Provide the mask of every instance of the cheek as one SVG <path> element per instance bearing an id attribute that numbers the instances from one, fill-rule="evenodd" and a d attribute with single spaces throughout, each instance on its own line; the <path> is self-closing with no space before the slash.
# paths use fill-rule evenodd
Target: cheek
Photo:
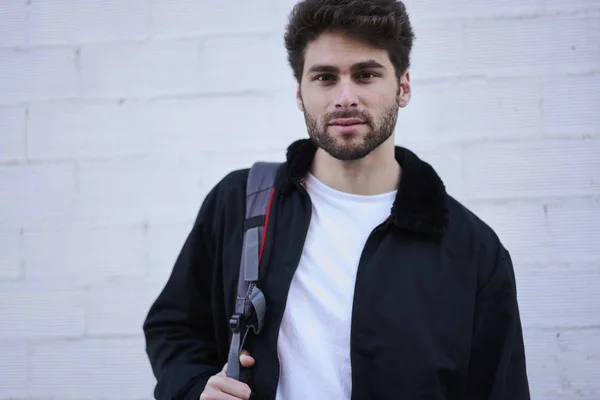
<path id="1" fill-rule="evenodd" d="M 322 104 L 314 102 L 315 101 L 305 101 L 304 104 L 304 108 L 305 112 L 309 113 L 314 118 L 321 119 L 322 115 L 323 116 L 326 111 Z"/>
<path id="2" fill-rule="evenodd" d="M 324 119 L 325 112 L 322 108 L 317 105 L 313 103 L 308 103 L 304 102 L 304 110 L 303 112 L 307 115 L 313 120 L 317 122 L 318 124 L 322 124 Z"/>
<path id="3" fill-rule="evenodd" d="M 314 114 L 321 114 L 325 112 L 330 104 L 330 93 L 321 89 L 318 90 L 313 87 L 305 87 L 302 91 L 302 98 L 304 105 L 305 110 Z"/>
<path id="4" fill-rule="evenodd" d="M 383 116 L 384 117 L 392 110 L 398 108 L 398 104 L 399 98 L 398 96 L 388 96 L 385 101 L 379 101 L 377 105 L 377 116 L 376 118 L 379 122 Z"/>

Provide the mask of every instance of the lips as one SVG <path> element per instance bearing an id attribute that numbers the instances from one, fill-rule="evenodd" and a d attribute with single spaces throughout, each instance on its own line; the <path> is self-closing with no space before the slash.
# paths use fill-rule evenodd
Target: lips
<path id="1" fill-rule="evenodd" d="M 341 118 L 339 119 L 331 120 L 330 125 L 339 126 L 348 126 L 364 124 L 365 122 L 364 120 L 357 118 Z"/>

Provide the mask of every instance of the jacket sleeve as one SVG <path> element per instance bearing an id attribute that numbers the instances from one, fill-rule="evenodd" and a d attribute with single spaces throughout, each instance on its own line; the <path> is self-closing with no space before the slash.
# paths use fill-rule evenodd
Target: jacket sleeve
<path id="1" fill-rule="evenodd" d="M 467 392 L 467 400 L 529 400 L 530 396 L 526 365 L 522 328 L 517 297 L 515 277 L 512 262 L 508 252 L 502 247 L 488 277 L 478 291 L 476 299 L 474 322 Z"/>
<path id="2" fill-rule="evenodd" d="M 146 343 L 146 351 L 157 382 L 154 393 L 156 400 L 177 400 L 198 399 L 208 379 L 220 371 L 217 360 L 212 311 L 210 303 L 211 293 L 212 269 L 214 254 L 213 220 L 218 213 L 216 196 L 214 188 L 206 199 L 175 263 L 167 283 L 150 308 L 143 326 Z"/>

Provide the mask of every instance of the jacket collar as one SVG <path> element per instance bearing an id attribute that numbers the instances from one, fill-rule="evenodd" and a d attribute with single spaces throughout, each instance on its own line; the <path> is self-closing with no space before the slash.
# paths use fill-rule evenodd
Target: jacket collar
<path id="1" fill-rule="evenodd" d="M 397 146 L 395 150 L 395 156 L 403 170 L 402 177 L 394 204 L 391 213 L 392 222 L 399 227 L 416 233 L 435 234 L 442 234 L 447 221 L 446 192 L 443 182 L 433 168 L 427 163 L 418 158 L 414 153 L 405 148 Z M 310 139 L 302 139 L 291 144 L 287 151 L 287 161 L 283 166 L 278 176 L 277 185 L 283 193 L 292 188 L 304 178 L 308 171 L 317 148 Z"/>

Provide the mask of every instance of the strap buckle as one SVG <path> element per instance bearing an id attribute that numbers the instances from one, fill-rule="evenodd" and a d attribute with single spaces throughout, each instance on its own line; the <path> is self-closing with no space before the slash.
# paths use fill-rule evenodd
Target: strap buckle
<path id="1" fill-rule="evenodd" d="M 243 323 L 243 314 L 239 313 L 235 313 L 237 314 L 233 314 L 229 320 L 229 326 L 232 332 L 235 333 L 239 333 L 241 330 Z"/>

